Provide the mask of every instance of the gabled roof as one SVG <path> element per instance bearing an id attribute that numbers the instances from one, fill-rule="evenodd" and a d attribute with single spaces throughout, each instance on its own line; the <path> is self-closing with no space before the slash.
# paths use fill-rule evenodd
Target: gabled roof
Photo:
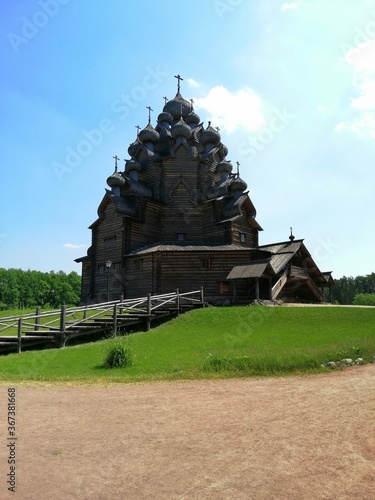
<path id="1" fill-rule="evenodd" d="M 332 277 L 332 271 L 328 272 L 322 272 L 322 274 L 324 277 L 326 281 L 329 285 L 334 285 L 335 283 L 333 278 Z"/>
<path id="2" fill-rule="evenodd" d="M 256 211 L 254 206 L 252 202 L 249 197 L 248 192 L 247 192 L 237 198 L 231 197 L 227 203 L 223 206 L 222 211 L 223 218 L 221 219 L 220 223 L 232 221 L 241 216 L 241 207 L 244 206 L 249 215 L 248 216 L 248 221 L 249 225 L 258 230 L 263 231 L 262 227 L 259 225 L 255 219 Z"/>
<path id="3" fill-rule="evenodd" d="M 135 219 L 139 218 L 136 205 L 128 198 L 123 196 L 117 196 L 112 192 L 106 189 L 102 200 L 99 205 L 98 210 L 98 218 L 88 227 L 91 229 L 98 225 L 99 222 L 103 219 L 104 213 L 109 203 L 113 202 L 115 206 L 116 212 L 120 215 L 126 216 Z"/>
<path id="4" fill-rule="evenodd" d="M 303 242 L 303 238 L 298 240 L 292 240 L 260 246 L 260 249 L 271 252 L 271 264 L 276 274 L 279 273 L 287 263 L 291 260 L 293 256 L 299 253 L 306 259 L 309 275 L 315 279 L 320 285 L 324 286 L 327 282 L 327 280 L 314 261 Z"/>
<path id="5" fill-rule="evenodd" d="M 287 241 L 270 244 L 264 245 L 259 246 L 261 249 L 269 251 L 273 253 L 287 252 L 291 252 L 294 253 L 299 250 L 304 240 L 302 239 L 298 239 L 300 240 Z"/>

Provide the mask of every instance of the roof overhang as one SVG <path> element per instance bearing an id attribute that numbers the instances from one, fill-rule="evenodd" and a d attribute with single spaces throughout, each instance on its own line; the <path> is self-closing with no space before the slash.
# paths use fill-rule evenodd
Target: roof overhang
<path id="1" fill-rule="evenodd" d="M 274 275 L 274 273 L 269 260 L 266 260 L 249 262 L 248 264 L 236 266 L 231 270 L 226 279 L 229 280 L 244 279 L 255 278 L 266 277 Z"/>

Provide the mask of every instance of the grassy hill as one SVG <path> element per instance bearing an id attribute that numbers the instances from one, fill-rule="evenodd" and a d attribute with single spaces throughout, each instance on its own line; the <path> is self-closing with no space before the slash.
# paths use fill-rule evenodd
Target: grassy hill
<path id="1" fill-rule="evenodd" d="M 127 382 L 149 380 L 162 380 L 284 374 L 322 371 L 321 365 L 331 360 L 362 357 L 368 363 L 375 354 L 375 309 L 343 307 L 318 307 L 296 308 L 252 306 L 248 307 L 209 308 L 189 312 L 147 333 L 141 332 L 113 340 L 105 340 L 67 348 L 28 352 L 0 356 L 0 380 L 14 381 L 21 380 L 62 381 L 100 381 Z M 133 356 L 133 365 L 125 368 L 105 369 L 102 365 L 109 348 L 117 342 L 130 346 Z"/>

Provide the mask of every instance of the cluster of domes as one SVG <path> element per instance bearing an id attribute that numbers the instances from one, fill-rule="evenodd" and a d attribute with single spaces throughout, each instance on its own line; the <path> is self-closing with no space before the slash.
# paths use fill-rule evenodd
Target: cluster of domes
<path id="1" fill-rule="evenodd" d="M 190 139 L 192 135 L 192 131 L 200 124 L 200 117 L 194 111 L 191 103 L 184 99 L 178 91 L 174 99 L 166 102 L 161 113 L 158 115 L 157 126 L 155 129 L 149 121 L 147 126 L 138 133 L 136 141 L 129 146 L 128 151 L 129 155 L 133 157 L 141 144 L 151 146 L 156 144 L 160 138 L 162 134 L 170 136 L 175 140 L 180 137 L 186 139 Z M 203 138 L 202 146 L 209 143 L 216 145 L 220 142 L 220 136 L 216 130 L 209 125 L 205 131 L 202 125 L 203 134 L 200 134 Z"/>
<path id="2" fill-rule="evenodd" d="M 194 134 L 194 139 L 204 148 L 200 151 L 206 153 L 214 148 L 218 147 L 220 156 L 224 158 L 228 153 L 228 149 L 221 142 L 221 138 L 218 127 L 216 130 L 209 121 L 206 129 L 201 122 L 199 115 L 194 112 L 193 107 L 193 101 L 190 102 L 184 99 L 178 91 L 175 97 L 171 100 L 166 102 L 161 113 L 158 116 L 156 129 L 151 125 L 150 120 L 146 127 L 139 132 L 135 141 L 129 146 L 128 151 L 131 158 L 134 158 L 140 146 L 144 145 L 151 155 L 153 154 L 155 145 L 163 138 L 170 138 L 176 141 L 180 139 L 190 140 Z"/>
<path id="3" fill-rule="evenodd" d="M 155 128 L 150 124 L 150 114 L 147 126 L 138 132 L 136 139 L 127 149 L 131 159 L 126 161 L 125 170 L 123 174 L 116 172 L 107 179 L 107 184 L 117 191 L 125 184 L 139 189 L 141 184 L 138 179 L 143 167 L 156 159 L 159 160 L 174 154 L 179 144 L 184 144 L 194 159 L 200 157 L 205 163 L 218 162 L 214 170 L 220 177 L 220 181 L 216 180 L 214 185 L 208 187 L 207 195 L 211 198 L 224 195 L 232 195 L 235 201 L 247 188 L 247 184 L 236 174 L 232 173 L 233 167 L 230 161 L 226 160 L 228 149 L 221 141 L 221 136 L 218 128 L 214 128 L 209 121 L 206 129 L 200 121 L 200 117 L 193 111 L 193 101 L 189 102 L 182 97 L 178 89 L 176 96 L 165 103 L 162 112 L 158 115 L 157 124 Z M 145 152 L 145 156 L 140 155 L 141 151 Z"/>

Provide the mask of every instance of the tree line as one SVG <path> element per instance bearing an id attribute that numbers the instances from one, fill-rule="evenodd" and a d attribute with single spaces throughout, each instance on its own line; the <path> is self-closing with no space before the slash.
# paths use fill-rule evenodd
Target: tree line
<path id="1" fill-rule="evenodd" d="M 67 274 L 62 271 L 54 272 L 55 271 L 45 272 L 16 269 L 8 269 L 0 268 L 0 309 L 23 308 L 28 308 L 36 306 L 55 308 L 63 304 L 74 306 L 78 304 L 80 300 L 81 284 L 81 278 L 75 271 Z"/>
<path id="2" fill-rule="evenodd" d="M 335 280 L 335 285 L 332 290 L 332 295 L 333 301 L 342 304 L 353 305 L 351 304 L 360 305 L 375 305 L 375 272 L 364 276 L 350 277 L 345 276 L 339 279 Z"/>
<path id="3" fill-rule="evenodd" d="M 80 304 L 81 278 L 75 271 L 67 274 L 62 271 L 54 272 L 26 271 L 19 269 L 6 269 L 0 268 L 0 309 L 21 308 L 28 308 L 38 306 L 55 308 L 63 304 L 74 306 Z M 365 276 L 345 277 L 335 280 L 335 285 L 332 290 L 332 300 L 338 304 L 375 305 L 375 272 Z"/>

